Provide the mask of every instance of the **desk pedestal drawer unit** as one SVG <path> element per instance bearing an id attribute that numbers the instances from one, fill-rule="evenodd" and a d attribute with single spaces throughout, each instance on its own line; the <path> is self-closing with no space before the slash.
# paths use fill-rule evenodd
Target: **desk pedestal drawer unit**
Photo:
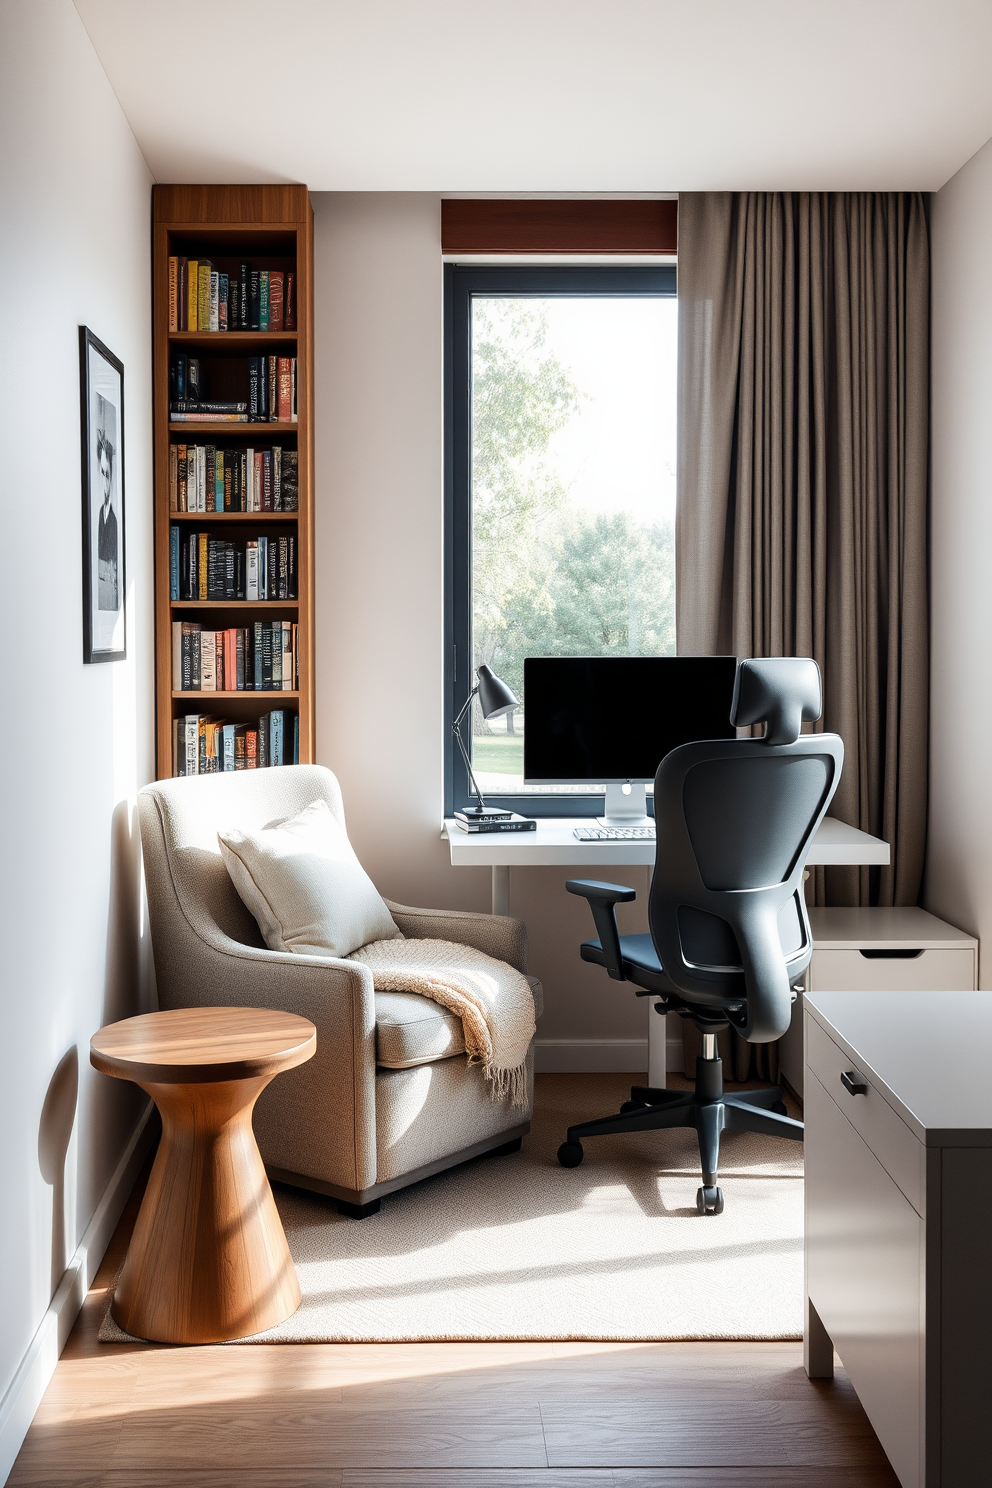
<path id="1" fill-rule="evenodd" d="M 992 993 L 940 992 L 941 1019 L 934 1025 L 929 990 L 809 993 L 805 999 L 806 1073 L 806 1368 L 811 1377 L 829 1377 L 836 1348 L 903 1488 L 944 1488 L 989 1481 L 992 1437 Z"/>
<path id="2" fill-rule="evenodd" d="M 806 978 L 806 992 L 875 990 L 944 992 L 950 990 L 974 990 L 978 984 L 978 940 L 916 907 L 879 908 L 812 908 L 809 913 L 815 951 Z M 785 1080 L 801 1098 L 803 1094 L 803 1037 L 802 994 L 795 1005 L 791 1027 L 780 1042 L 780 1069 Z M 940 1021 L 939 1004 L 929 1014 L 927 1028 Z"/>

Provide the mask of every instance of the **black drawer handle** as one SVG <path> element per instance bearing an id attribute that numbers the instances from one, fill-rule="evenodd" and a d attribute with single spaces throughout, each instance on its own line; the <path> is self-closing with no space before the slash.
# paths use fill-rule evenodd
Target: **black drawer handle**
<path id="1" fill-rule="evenodd" d="M 870 948 L 862 948 L 859 953 L 863 958 L 882 960 L 915 959 L 920 957 L 923 953 L 923 948 L 892 948 L 888 949 Z"/>
<path id="2" fill-rule="evenodd" d="M 841 1082 L 847 1091 L 852 1095 L 867 1095 L 867 1083 L 854 1071 L 848 1071 L 841 1074 Z"/>

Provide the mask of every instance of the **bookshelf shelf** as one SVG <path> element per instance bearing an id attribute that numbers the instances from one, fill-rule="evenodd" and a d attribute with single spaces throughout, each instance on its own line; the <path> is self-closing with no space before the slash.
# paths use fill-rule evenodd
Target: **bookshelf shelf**
<path id="1" fill-rule="evenodd" d="M 210 611 L 229 610 L 243 612 L 250 610 L 274 612 L 280 610 L 296 610 L 299 604 L 299 600 L 270 600 L 266 601 L 248 600 L 193 601 L 171 600 L 170 604 L 171 610 L 191 612 L 201 610 Z"/>
<path id="2" fill-rule="evenodd" d="M 279 343 L 297 345 L 297 333 L 293 331 L 272 331 L 260 332 L 227 331 L 223 332 L 169 332 L 169 344 L 180 344 L 194 348 L 199 347 L 213 351 L 222 345 L 227 345 L 247 351 L 256 346 L 268 348 Z"/>
<path id="3" fill-rule="evenodd" d="M 206 522 L 228 524 L 246 523 L 256 525 L 274 523 L 297 523 L 298 512 L 253 511 L 219 512 L 214 510 L 201 512 L 170 511 L 170 520 L 174 523 L 188 523 L 201 525 Z"/>
<path id="4" fill-rule="evenodd" d="M 196 420 L 168 423 L 168 433 L 185 434 L 189 442 L 194 442 L 195 436 L 207 434 L 229 436 L 239 436 L 263 433 L 274 431 L 281 433 L 295 433 L 298 429 L 298 423 L 286 422 L 261 422 L 210 421 Z"/>
<path id="5" fill-rule="evenodd" d="M 265 689 L 259 690 L 245 689 L 236 691 L 219 691 L 215 690 L 183 692 L 173 690 L 171 695 L 174 700 L 209 702 L 216 699 L 246 701 L 256 703 L 261 703 L 274 700 L 292 700 L 301 698 L 301 691 L 277 691 Z"/>
<path id="6" fill-rule="evenodd" d="M 153 372 L 155 476 L 157 775 L 167 778 L 190 764 L 189 737 L 197 745 L 197 725 L 183 743 L 185 719 L 200 716 L 197 769 L 216 767 L 217 753 L 202 738 L 223 717 L 245 738 L 238 760 L 279 758 L 277 720 L 285 742 L 283 761 L 288 763 L 298 718 L 298 758 L 303 764 L 314 760 L 313 420 L 313 217 L 306 186 L 156 186 L 153 190 Z M 214 291 L 220 274 L 239 276 L 239 283 L 262 281 L 262 322 L 269 274 L 273 293 L 294 274 L 296 316 L 294 330 L 170 331 L 170 258 L 194 261 L 212 270 Z M 290 574 L 295 560 L 296 600 L 172 600 L 170 586 L 170 528 L 179 526 L 182 544 L 197 529 L 210 535 L 203 554 L 223 535 L 220 554 L 235 549 L 237 564 L 249 562 L 244 546 L 258 538 L 263 557 L 266 533 L 270 565 L 273 542 L 283 557 L 290 542 Z M 170 449 L 174 446 L 216 447 L 218 490 L 223 466 L 228 500 L 246 490 L 244 450 L 255 450 L 256 501 L 261 490 L 258 460 L 264 463 L 264 500 L 270 500 L 268 452 L 272 448 L 272 500 L 279 501 L 279 470 L 288 482 L 296 454 L 297 510 L 171 511 L 176 494 L 176 452 L 170 494 Z M 170 417 L 170 397 L 183 395 L 184 360 L 172 393 L 169 370 L 176 358 L 198 359 L 200 400 L 255 399 L 248 380 L 271 375 L 273 389 L 289 363 L 255 362 L 251 358 L 295 358 L 295 421 L 178 420 Z M 296 647 L 298 689 L 175 690 L 173 646 L 195 647 L 194 682 L 199 676 L 201 646 L 205 678 L 232 679 L 235 653 L 240 679 L 243 649 L 246 675 L 269 678 L 269 631 L 277 679 L 279 644 L 286 659 Z M 194 543 L 183 589 L 196 594 Z M 203 448 L 197 455 L 199 502 L 203 505 Z M 185 502 L 186 475 L 180 474 L 179 505 Z M 186 451 L 179 450 L 179 472 L 186 472 Z M 184 652 L 182 680 L 189 680 Z"/>

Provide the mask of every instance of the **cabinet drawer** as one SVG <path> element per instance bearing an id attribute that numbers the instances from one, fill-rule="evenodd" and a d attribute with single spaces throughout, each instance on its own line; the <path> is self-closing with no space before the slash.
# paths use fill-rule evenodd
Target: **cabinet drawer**
<path id="1" fill-rule="evenodd" d="M 814 949 L 809 972 L 809 991 L 848 990 L 975 990 L 975 970 L 974 953 L 970 947 L 924 949 L 916 956 L 864 956 L 858 949 Z"/>
<path id="2" fill-rule="evenodd" d="M 808 1294 L 840 1356 L 882 1446 L 904 1488 L 923 1488 L 923 1316 L 924 1224 L 808 1067 L 805 1116 L 806 1283 Z"/>
<path id="3" fill-rule="evenodd" d="M 806 1053 L 807 1075 L 814 1074 L 838 1108 L 874 1154 L 919 1215 L 925 1216 L 925 1148 L 903 1121 L 868 1082 L 866 1094 L 851 1095 L 841 1081 L 842 1074 L 852 1069 L 852 1061 L 812 1017 L 806 1016 Z"/>

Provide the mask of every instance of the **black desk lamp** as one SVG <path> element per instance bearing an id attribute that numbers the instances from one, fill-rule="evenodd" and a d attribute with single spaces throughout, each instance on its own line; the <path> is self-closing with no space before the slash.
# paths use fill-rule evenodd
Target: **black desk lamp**
<path id="1" fill-rule="evenodd" d="M 478 806 L 467 806 L 461 814 L 468 817 L 480 817 L 488 814 L 482 793 L 474 774 L 470 758 L 462 738 L 461 725 L 472 704 L 474 697 L 478 694 L 482 715 L 487 721 L 518 706 L 518 700 L 509 687 L 485 664 L 481 664 L 476 671 L 477 681 L 452 725 L 452 732 L 466 766 L 472 788 L 478 799 Z"/>

